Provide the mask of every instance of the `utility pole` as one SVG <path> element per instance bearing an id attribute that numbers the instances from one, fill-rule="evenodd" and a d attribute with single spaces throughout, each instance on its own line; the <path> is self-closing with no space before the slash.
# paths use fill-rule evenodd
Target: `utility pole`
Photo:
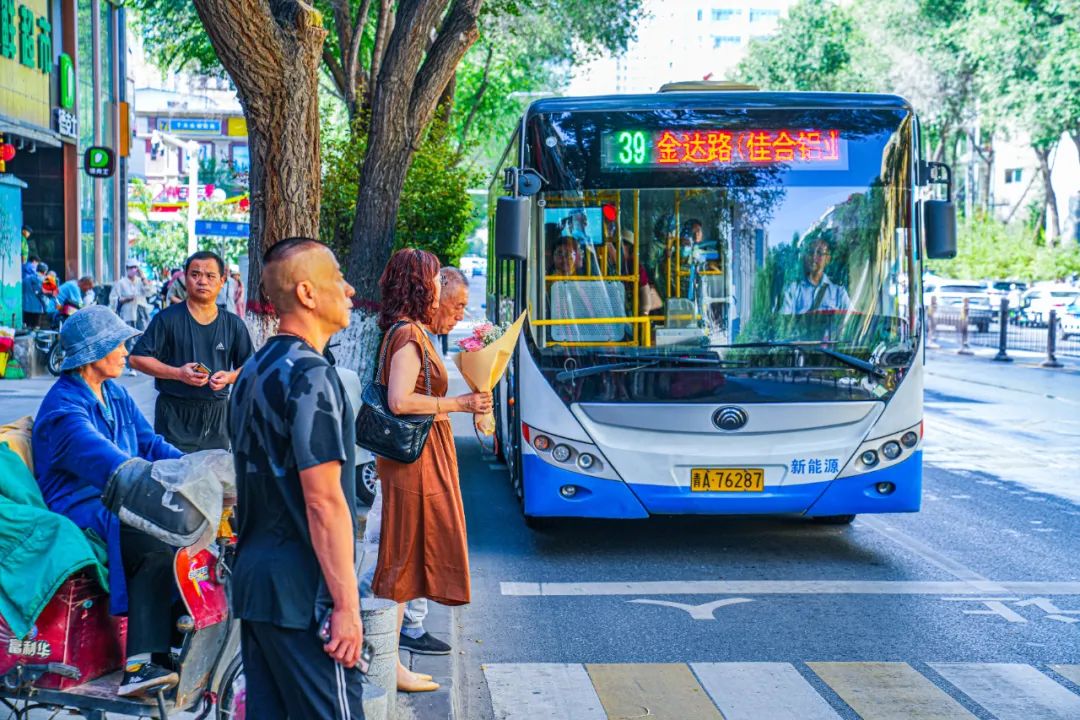
<path id="1" fill-rule="evenodd" d="M 197 251 L 196 224 L 198 212 L 198 200 L 197 196 L 198 184 L 198 164 L 199 144 L 194 141 L 185 141 L 178 137 L 155 129 L 151 136 L 151 147 L 165 143 L 185 153 L 188 170 L 188 214 L 187 218 L 188 232 L 188 243 L 187 252 L 189 256 Z"/>

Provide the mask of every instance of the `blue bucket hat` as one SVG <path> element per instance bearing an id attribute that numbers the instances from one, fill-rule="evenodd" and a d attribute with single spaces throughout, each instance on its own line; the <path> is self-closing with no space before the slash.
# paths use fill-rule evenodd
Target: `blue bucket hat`
<path id="1" fill-rule="evenodd" d="M 76 312 L 65 321 L 60 332 L 60 341 L 65 357 L 61 370 L 66 372 L 100 360 L 114 350 L 121 344 L 142 333 L 125 323 L 108 307 L 101 305 L 92 305 Z"/>

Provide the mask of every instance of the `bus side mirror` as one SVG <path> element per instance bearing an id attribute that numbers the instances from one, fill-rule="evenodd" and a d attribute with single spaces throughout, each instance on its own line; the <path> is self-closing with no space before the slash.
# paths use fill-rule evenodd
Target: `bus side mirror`
<path id="1" fill-rule="evenodd" d="M 529 207 L 530 202 L 527 197 L 498 197 L 495 216 L 495 248 L 497 258 L 506 258 L 526 260 L 528 255 Z"/>
<path id="2" fill-rule="evenodd" d="M 957 251 L 956 211 L 954 203 L 950 200 L 925 200 L 922 204 L 926 253 L 928 259 L 951 259 L 956 257 Z"/>
<path id="3" fill-rule="evenodd" d="M 936 162 L 923 162 L 920 171 L 922 182 L 928 185 L 944 185 L 946 198 L 942 200 L 927 199 L 922 202 L 922 215 L 926 254 L 929 259 L 954 259 L 957 253 L 956 210 L 952 198 L 952 172 L 947 164 Z"/>

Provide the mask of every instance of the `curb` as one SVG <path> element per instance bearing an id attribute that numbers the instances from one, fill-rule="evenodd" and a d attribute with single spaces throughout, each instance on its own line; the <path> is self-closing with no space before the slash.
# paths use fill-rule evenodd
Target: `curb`
<path id="1" fill-rule="evenodd" d="M 437 691 L 426 693 L 398 693 L 397 716 L 398 720 L 452 720 L 454 685 L 453 657 L 457 650 L 455 646 L 448 655 L 424 655 L 413 653 L 405 649 L 400 650 L 401 662 L 410 670 L 430 674 L 440 687 Z M 429 612 L 424 621 L 425 630 L 437 638 L 453 645 L 453 612 L 451 608 L 429 600 Z"/>

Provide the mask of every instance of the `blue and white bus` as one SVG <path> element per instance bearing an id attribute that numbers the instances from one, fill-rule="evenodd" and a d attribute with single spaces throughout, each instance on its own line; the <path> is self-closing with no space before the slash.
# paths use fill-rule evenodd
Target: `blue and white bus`
<path id="1" fill-rule="evenodd" d="M 924 259 L 955 254 L 955 218 L 948 167 L 921 159 L 919 122 L 906 100 L 890 95 L 761 92 L 695 83 L 667 86 L 655 95 L 544 99 L 533 103 L 522 118 L 490 187 L 492 222 L 487 305 L 490 321 L 506 323 L 526 308 L 530 316 L 511 369 L 497 391 L 498 441 L 528 523 L 551 517 L 643 518 L 656 514 L 799 514 L 826 522 L 847 523 L 858 513 L 915 512 L 921 503 L 924 333 L 921 279 Z"/>

